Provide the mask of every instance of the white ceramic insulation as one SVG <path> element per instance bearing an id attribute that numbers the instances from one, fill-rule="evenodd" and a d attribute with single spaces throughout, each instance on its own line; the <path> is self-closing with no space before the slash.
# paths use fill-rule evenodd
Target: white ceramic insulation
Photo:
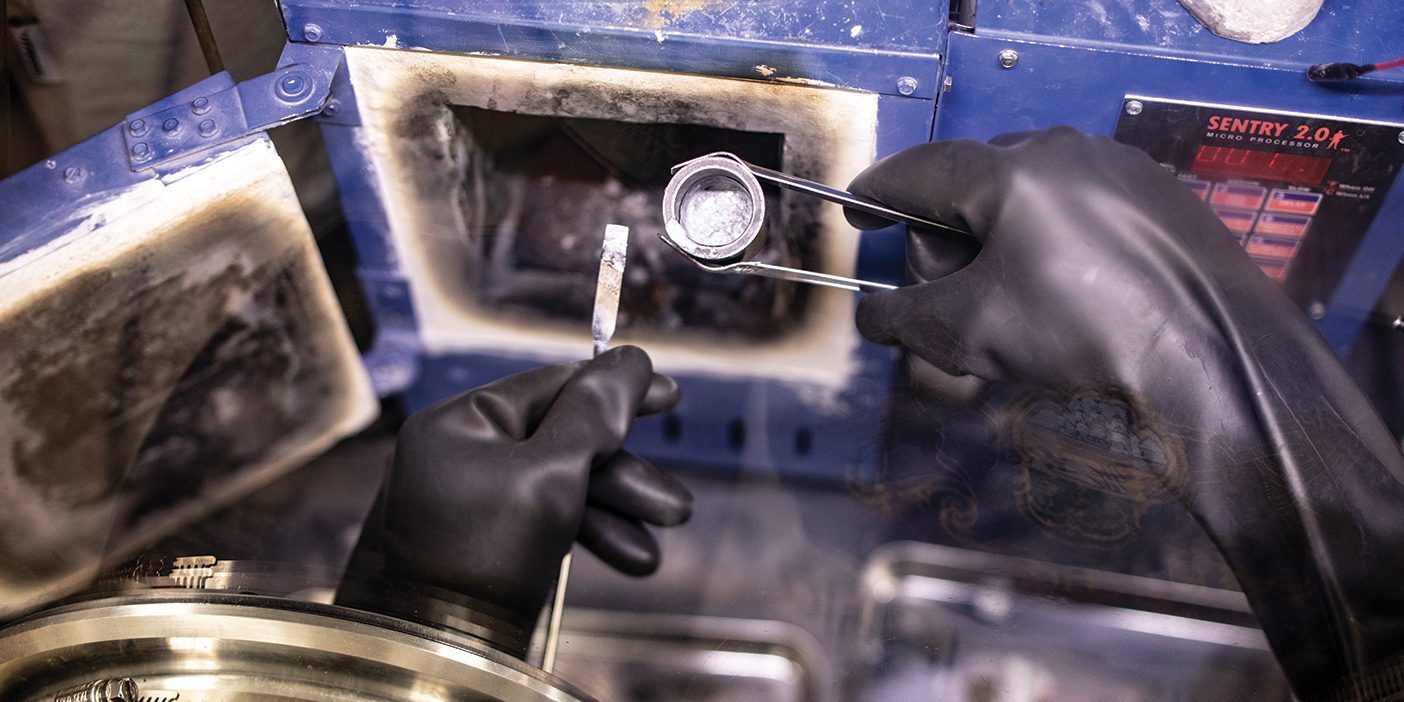
<path id="1" fill-rule="evenodd" d="M 107 196 L 87 208 L 88 219 L 52 242 L 0 266 L 0 436 L 0 611 L 1 615 L 85 582 L 104 561 L 127 556 L 206 512 L 284 473 L 368 424 L 379 410 L 290 181 L 270 142 L 261 138 L 206 164 Z"/>
<path id="2" fill-rule="evenodd" d="M 1230 39 L 1253 44 L 1276 42 L 1289 37 L 1307 26 L 1316 16 L 1323 4 L 1323 0 L 1180 0 L 1181 4 L 1203 24 L 1216 34 Z"/>

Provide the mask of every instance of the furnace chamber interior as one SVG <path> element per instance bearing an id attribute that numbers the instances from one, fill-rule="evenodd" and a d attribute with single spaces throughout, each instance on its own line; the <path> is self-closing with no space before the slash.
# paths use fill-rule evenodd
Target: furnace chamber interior
<path id="1" fill-rule="evenodd" d="M 783 135 L 681 123 L 639 123 L 598 119 L 545 116 L 452 106 L 454 136 L 461 144 L 467 172 L 456 194 L 466 227 L 462 256 L 440 260 L 442 279 L 462 295 L 462 302 L 488 314 L 521 316 L 542 325 L 589 322 L 603 230 L 607 224 L 624 224 L 633 234 L 621 310 L 623 325 L 652 333 L 700 330 L 754 340 L 771 340 L 787 334 L 807 317 L 807 289 L 768 278 L 710 275 L 669 250 L 655 235 L 664 229 L 660 205 L 672 165 L 696 156 L 698 148 L 726 149 L 765 167 L 783 169 Z M 768 238 L 759 259 L 801 267 L 819 264 L 814 203 L 794 203 L 792 215 L 788 193 L 767 192 L 769 227 L 782 235 Z"/>
<path id="2" fill-rule="evenodd" d="M 621 305 L 620 342 L 643 344 L 665 370 L 753 375 L 839 388 L 849 381 L 858 340 L 852 324 L 853 295 L 760 279 L 704 273 L 660 242 L 662 193 L 674 164 L 714 151 L 731 151 L 750 161 L 818 181 L 844 184 L 873 159 L 877 96 L 819 87 L 476 57 L 359 48 L 346 50 L 362 123 L 362 148 L 386 204 L 389 234 L 415 305 L 421 340 L 429 353 L 486 352 L 546 358 L 580 357 L 589 340 L 589 318 L 604 226 L 612 223 L 630 226 L 630 250 Z M 852 276 L 859 239 L 838 208 L 809 197 L 768 191 L 769 236 L 760 260 Z"/>

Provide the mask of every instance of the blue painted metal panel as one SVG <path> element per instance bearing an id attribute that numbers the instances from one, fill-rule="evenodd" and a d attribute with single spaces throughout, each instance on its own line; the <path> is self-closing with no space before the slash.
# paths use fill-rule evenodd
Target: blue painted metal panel
<path id="1" fill-rule="evenodd" d="M 412 49 L 678 72 L 776 81 L 799 80 L 897 95 L 934 98 L 940 40 L 944 37 L 945 10 L 938 3 L 896 2 L 886 10 L 876 3 L 824 1 L 804 3 L 736 2 L 726 13 L 708 12 L 706 2 L 658 2 L 657 6 L 695 6 L 700 9 L 648 12 L 646 3 L 571 2 L 376 1 L 350 4 L 325 0 L 287 0 L 283 5 L 285 23 L 292 41 Z"/>
<path id="2" fill-rule="evenodd" d="M 871 50 L 928 51 L 937 49 L 944 33 L 948 3 L 925 0 L 886 0 L 877 3 L 860 0 L 810 0 L 806 2 L 777 2 L 773 0 L 644 0 L 629 2 L 608 0 L 363 0 L 354 4 L 367 11 L 390 15 L 436 15 L 468 17 L 502 26 L 536 25 L 581 28 L 630 28 L 674 34 L 725 37 Z M 282 0 L 288 26 L 299 30 L 292 39 L 302 40 L 298 18 L 351 4 L 334 0 Z M 429 46 L 434 51 L 454 51 L 452 46 Z"/>
<path id="3" fill-rule="evenodd" d="M 127 150 L 121 134 L 123 127 L 118 124 L 48 159 L 0 181 L 0 264 L 45 244 L 74 227 L 89 216 L 83 207 L 156 176 L 151 172 L 135 173 L 127 165 Z"/>
<path id="4" fill-rule="evenodd" d="M 1277 43 L 1253 45 L 1222 38 L 1209 31 L 1175 0 L 1089 0 L 1049 2 L 1042 0 L 987 0 L 977 5 L 977 33 L 993 38 L 1042 38 L 1050 43 L 1120 47 L 1128 51 L 1252 63 L 1260 65 L 1304 68 L 1309 64 L 1338 61 L 1364 63 L 1394 58 L 1401 54 L 1398 38 L 1404 29 L 1404 5 L 1394 0 L 1328 0 L 1314 21 L 1298 33 Z"/>
<path id="5" fill-rule="evenodd" d="M 834 411 L 816 412 L 809 388 L 759 379 L 742 381 L 693 376 L 678 376 L 683 399 L 670 415 L 642 420 L 632 429 L 627 448 L 659 463 L 737 470 L 773 470 L 788 476 L 827 480 L 863 480 L 874 469 L 878 447 L 875 437 L 881 434 L 876 420 L 882 415 L 889 376 L 887 364 L 867 360 L 850 388 L 835 398 Z M 426 357 L 419 378 L 406 394 L 406 406 L 418 408 L 477 385 L 538 366 L 544 359 L 478 354 Z"/>
<path id="6" fill-rule="evenodd" d="M 1091 133 L 1112 135 L 1126 94 L 1336 116 L 1340 118 L 1392 122 L 1404 121 L 1400 87 L 1378 82 L 1323 87 L 1307 81 L 1303 71 L 1136 53 L 1100 47 L 1060 45 L 999 37 L 953 34 L 948 45 L 947 72 L 953 88 L 942 96 L 935 132 L 937 139 L 987 139 L 1001 133 L 1070 125 Z M 1338 351 L 1348 350 L 1365 318 L 1361 311 L 1371 309 L 1396 263 L 1404 253 L 1404 220 L 1390 215 L 1389 203 L 1404 195 L 1404 181 L 1396 179 L 1385 208 L 1376 219 L 1349 270 L 1348 284 L 1341 286 L 1329 301 L 1319 327 Z M 1016 49 L 1019 61 L 1013 68 L 1003 69 L 997 58 L 1001 49 Z"/>

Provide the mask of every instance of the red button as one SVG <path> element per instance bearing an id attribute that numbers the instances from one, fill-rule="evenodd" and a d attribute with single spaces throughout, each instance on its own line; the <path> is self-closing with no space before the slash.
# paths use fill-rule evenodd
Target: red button
<path id="1" fill-rule="evenodd" d="M 1263 187 L 1220 183 L 1215 185 L 1210 200 L 1212 204 L 1222 206 L 1256 210 L 1262 205 L 1267 190 Z"/>
<path id="2" fill-rule="evenodd" d="M 1285 280 L 1287 272 L 1287 260 L 1265 259 L 1254 257 L 1254 261 L 1258 266 L 1269 278 L 1279 282 Z"/>
<path id="3" fill-rule="evenodd" d="M 1265 209 L 1270 211 L 1314 215 L 1320 206 L 1323 196 L 1319 193 L 1274 189 L 1269 196 Z"/>
<path id="4" fill-rule="evenodd" d="M 1210 183 L 1205 181 L 1190 179 L 1181 179 L 1181 182 L 1185 184 L 1198 197 L 1202 200 L 1207 199 L 1210 188 Z"/>
<path id="5" fill-rule="evenodd" d="M 1255 235 L 1250 237 L 1245 247 L 1246 251 L 1251 255 L 1257 257 L 1265 257 L 1289 259 L 1295 254 L 1299 243 L 1299 239 Z"/>
<path id="6" fill-rule="evenodd" d="M 1215 208 L 1215 212 L 1230 231 L 1235 233 L 1244 234 L 1252 230 L 1256 217 L 1256 213 L 1229 209 Z"/>
<path id="7" fill-rule="evenodd" d="M 1263 213 L 1259 218 L 1254 230 L 1255 234 L 1263 234 L 1281 237 L 1290 237 L 1299 239 L 1305 236 L 1311 221 L 1310 217 L 1295 215 L 1268 213 Z"/>

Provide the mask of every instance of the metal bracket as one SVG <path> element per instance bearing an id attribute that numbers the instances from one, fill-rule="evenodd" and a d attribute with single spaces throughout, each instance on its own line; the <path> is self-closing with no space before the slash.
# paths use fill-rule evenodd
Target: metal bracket
<path id="1" fill-rule="evenodd" d="M 122 129 L 131 170 L 138 171 L 156 167 L 176 159 L 317 113 L 323 109 L 329 96 L 335 67 L 309 63 L 296 63 L 280 67 L 273 72 L 234 85 L 227 73 L 220 73 L 175 95 L 145 111 L 129 115 Z"/>

